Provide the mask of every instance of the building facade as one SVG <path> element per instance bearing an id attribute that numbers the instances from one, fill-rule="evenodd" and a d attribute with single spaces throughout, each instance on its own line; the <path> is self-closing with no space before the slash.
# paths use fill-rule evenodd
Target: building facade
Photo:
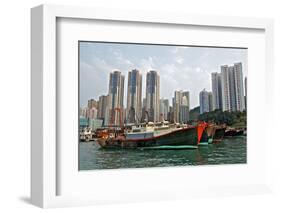
<path id="1" fill-rule="evenodd" d="M 223 111 L 241 111 L 245 110 L 244 91 L 243 80 L 242 63 L 235 63 L 234 66 L 226 66 L 228 65 L 221 66 L 222 88 L 222 93 Z"/>
<path id="2" fill-rule="evenodd" d="M 128 79 L 127 98 L 127 122 L 132 123 L 139 122 L 141 118 L 142 108 L 142 76 L 140 72 L 138 70 L 134 69 L 135 70 L 129 71 L 128 75 Z"/>
<path id="3" fill-rule="evenodd" d="M 148 114 L 148 121 L 157 122 L 160 120 L 160 77 L 156 71 L 152 70 L 147 73 L 146 78 L 146 110 Z"/>
<path id="4" fill-rule="evenodd" d="M 174 122 L 181 123 L 185 123 L 190 120 L 189 119 L 190 100 L 190 98 L 189 91 L 185 91 L 179 90 L 181 91 L 175 91 L 173 101 L 173 116 Z"/>
<path id="5" fill-rule="evenodd" d="M 108 121 L 105 120 L 106 116 L 106 112 L 108 109 L 108 102 L 109 96 L 107 95 L 103 95 L 99 97 L 98 106 L 98 116 L 97 116 L 98 118 L 103 120 L 103 125 L 108 124 Z"/>
<path id="6" fill-rule="evenodd" d="M 120 71 L 112 71 L 114 72 L 110 73 L 109 83 L 108 102 L 109 120 L 109 124 L 115 125 L 119 124 L 119 121 L 123 122 L 123 116 L 122 114 L 124 106 L 123 107 L 124 93 L 124 79 L 125 79 L 124 75 L 122 75 Z"/>
<path id="7" fill-rule="evenodd" d="M 218 73 L 216 72 L 211 74 L 212 81 L 212 85 L 213 101 L 213 108 L 214 110 L 218 109 L 222 110 L 223 107 L 222 102 L 222 88 L 221 73 Z"/>
<path id="8" fill-rule="evenodd" d="M 236 109 L 237 111 L 241 111 L 245 110 L 244 92 L 243 76 L 242 67 L 242 63 L 235 63 L 234 66 L 234 77 L 235 85 L 236 103 Z"/>
<path id="9" fill-rule="evenodd" d="M 98 101 L 95 100 L 95 99 L 92 99 L 88 100 L 88 106 L 87 104 L 88 109 L 90 109 L 94 107 L 97 109 L 98 109 Z"/>
<path id="10" fill-rule="evenodd" d="M 209 112 L 214 110 L 214 102 L 213 93 L 211 92 L 209 92 L 209 98 L 208 96 L 209 102 Z"/>
<path id="11" fill-rule="evenodd" d="M 200 112 L 200 114 L 202 114 L 206 112 L 209 112 L 209 103 L 210 105 L 209 98 L 209 92 L 204 89 L 199 93 Z"/>
<path id="12" fill-rule="evenodd" d="M 162 119 L 167 120 L 168 120 L 169 106 L 169 100 L 167 99 L 161 98 L 160 101 L 160 112 L 161 118 L 159 119 L 164 120 Z"/>

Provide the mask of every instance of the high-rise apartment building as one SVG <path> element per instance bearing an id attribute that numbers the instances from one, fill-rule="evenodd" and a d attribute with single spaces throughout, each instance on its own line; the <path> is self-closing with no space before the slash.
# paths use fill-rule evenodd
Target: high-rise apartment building
<path id="1" fill-rule="evenodd" d="M 140 72 L 138 70 L 134 69 L 128 73 L 128 79 L 127 98 L 127 122 L 132 123 L 139 122 L 141 118 L 142 106 L 142 76 Z"/>
<path id="2" fill-rule="evenodd" d="M 88 100 L 87 108 L 88 107 L 90 109 L 94 107 L 97 109 L 98 107 L 98 101 L 95 100 L 95 99 L 92 99 Z"/>
<path id="3" fill-rule="evenodd" d="M 209 111 L 213 111 L 214 109 L 214 102 L 213 93 L 211 92 L 209 92 L 209 98 L 208 96 L 209 102 Z"/>
<path id="4" fill-rule="evenodd" d="M 106 112 L 108 109 L 108 102 L 109 96 L 107 95 L 103 95 L 99 97 L 98 106 L 98 116 L 97 116 L 98 118 L 103 120 L 103 125 L 107 125 L 108 124 L 108 120 L 104 119 L 106 118 Z"/>
<path id="5" fill-rule="evenodd" d="M 228 70 L 228 66 L 226 65 L 222 66 L 221 67 L 221 72 L 222 90 L 222 107 L 223 111 L 230 111 L 230 86 L 229 79 L 230 79 Z"/>
<path id="6" fill-rule="evenodd" d="M 223 107 L 222 100 L 222 88 L 221 73 L 218 73 L 216 72 L 211 74 L 212 81 L 212 85 L 213 101 L 213 109 L 221 109 L 221 111 Z"/>
<path id="7" fill-rule="evenodd" d="M 210 109 L 209 108 L 210 104 L 209 99 L 209 93 L 210 92 L 206 91 L 206 89 L 203 89 L 199 94 L 200 111 L 200 114 L 202 114 L 206 112 L 209 112 Z"/>
<path id="8" fill-rule="evenodd" d="M 242 111 L 245 109 L 244 96 L 243 78 L 242 67 L 242 63 L 235 63 L 234 66 L 226 66 L 228 65 L 221 66 L 222 89 L 222 93 L 223 111 Z"/>
<path id="9" fill-rule="evenodd" d="M 109 84 L 108 102 L 109 118 L 109 124 L 112 124 L 117 125 L 121 118 L 121 122 L 123 122 L 122 117 L 125 115 L 122 115 L 123 110 L 124 90 L 124 75 L 122 75 L 120 71 L 112 71 L 114 72 L 110 73 Z"/>
<path id="10" fill-rule="evenodd" d="M 157 72 L 153 70 L 152 70 L 148 72 L 146 76 L 146 110 L 148 113 L 148 121 L 156 122 L 160 120 L 160 109 L 159 111 L 160 105 L 160 78 Z"/>
<path id="11" fill-rule="evenodd" d="M 164 120 L 162 119 L 166 120 L 168 119 L 169 107 L 169 100 L 167 99 L 161 98 L 160 101 L 160 112 L 161 118 L 159 119 Z"/>
<path id="12" fill-rule="evenodd" d="M 179 90 L 181 91 L 175 91 L 173 101 L 173 113 L 174 113 L 173 117 L 175 122 L 181 123 L 185 123 L 190 120 L 189 119 L 190 100 L 189 91 L 185 91 Z"/>
<path id="13" fill-rule="evenodd" d="M 245 110 L 244 92 L 243 76 L 242 67 L 242 63 L 235 63 L 234 66 L 234 77 L 235 85 L 236 103 L 236 109 L 237 111 L 241 111 Z"/>

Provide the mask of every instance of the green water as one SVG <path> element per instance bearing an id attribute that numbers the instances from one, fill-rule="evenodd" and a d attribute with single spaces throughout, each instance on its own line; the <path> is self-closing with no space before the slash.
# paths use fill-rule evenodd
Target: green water
<path id="1" fill-rule="evenodd" d="M 247 162 L 247 150 L 246 137 L 233 137 L 231 138 L 226 138 L 220 143 L 201 146 L 197 149 L 185 150 L 139 150 L 131 149 L 133 150 L 119 149 L 113 150 L 99 149 L 99 146 L 95 142 L 79 143 L 79 166 L 80 170 L 110 169 L 127 168 L 163 167 L 179 166 L 198 165 L 234 164 L 242 164 Z"/>

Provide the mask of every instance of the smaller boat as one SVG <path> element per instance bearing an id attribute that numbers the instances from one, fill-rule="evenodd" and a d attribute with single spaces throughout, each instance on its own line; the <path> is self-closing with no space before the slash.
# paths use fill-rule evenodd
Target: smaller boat
<path id="1" fill-rule="evenodd" d="M 225 129 L 225 125 L 217 125 L 213 123 L 208 123 L 202 135 L 199 146 L 200 145 L 207 145 L 213 143 L 217 143 L 222 141 L 224 136 Z"/>
<path id="2" fill-rule="evenodd" d="M 213 138 L 212 143 L 218 143 L 222 141 L 225 135 L 226 125 L 218 125 L 217 127 L 216 125 L 215 132 Z"/>
<path id="3" fill-rule="evenodd" d="M 80 129 L 79 136 L 81 142 L 88 142 L 93 140 L 94 139 L 94 135 L 91 128 L 86 127 L 82 129 Z"/>
<path id="4" fill-rule="evenodd" d="M 238 128 L 230 128 L 230 127 L 226 129 L 225 134 L 226 137 L 240 136 L 244 135 L 244 129 L 240 128 L 236 129 Z"/>

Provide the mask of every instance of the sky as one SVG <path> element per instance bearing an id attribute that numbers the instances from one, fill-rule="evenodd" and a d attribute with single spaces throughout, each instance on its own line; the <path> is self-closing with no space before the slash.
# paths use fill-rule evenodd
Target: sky
<path id="1" fill-rule="evenodd" d="M 160 98 L 169 99 L 170 105 L 172 105 L 172 99 L 175 90 L 190 91 L 190 109 L 199 106 L 199 94 L 204 88 L 208 91 L 211 91 L 211 72 L 220 72 L 220 65 L 232 65 L 238 62 L 242 62 L 243 76 L 247 76 L 247 49 L 231 48 L 198 47 L 188 46 L 175 46 L 159 45 L 112 43 L 79 42 L 80 54 L 80 66 L 79 70 L 80 78 L 80 106 L 83 107 L 87 105 L 87 100 L 92 99 L 98 100 L 99 96 L 108 94 L 109 73 L 115 70 L 120 70 L 125 77 L 124 90 L 124 106 L 126 106 L 128 71 L 134 69 L 138 69 L 142 74 L 142 98 L 144 98 L 145 92 L 146 73 L 150 70 L 156 70 L 160 76 Z"/>

